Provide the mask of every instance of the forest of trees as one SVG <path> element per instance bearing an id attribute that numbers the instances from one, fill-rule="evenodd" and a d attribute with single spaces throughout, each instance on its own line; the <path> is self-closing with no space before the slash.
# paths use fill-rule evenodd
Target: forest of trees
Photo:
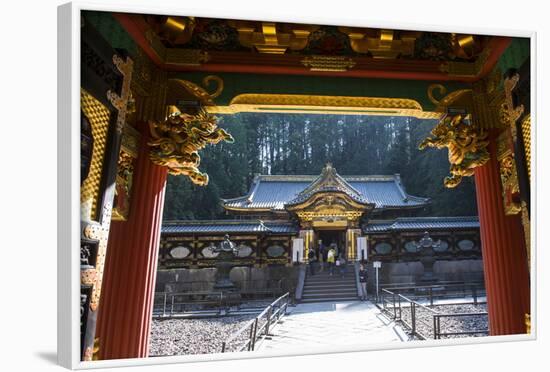
<path id="1" fill-rule="evenodd" d="M 240 113 L 242 114 L 220 116 L 219 125 L 232 134 L 236 142 L 209 146 L 201 152 L 200 170 L 209 174 L 211 182 L 205 187 L 194 186 L 185 176 L 169 176 L 165 199 L 164 220 L 187 219 L 219 219 L 228 218 L 220 204 L 220 198 L 231 198 L 245 195 L 255 174 L 319 174 L 326 163 L 331 162 L 340 175 L 400 174 L 407 192 L 412 195 L 432 198 L 432 203 L 418 215 L 431 216 L 442 216 L 477 215 L 473 178 L 466 178 L 456 189 L 446 189 L 443 185 L 443 179 L 448 173 L 447 151 L 430 150 L 420 151 L 416 148 L 435 125 L 435 121 L 403 117 L 369 116 L 320 115 L 257 113 Z"/>

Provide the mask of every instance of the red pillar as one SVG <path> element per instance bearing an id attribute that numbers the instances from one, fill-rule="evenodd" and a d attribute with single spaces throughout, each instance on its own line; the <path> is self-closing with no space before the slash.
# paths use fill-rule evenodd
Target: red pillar
<path id="1" fill-rule="evenodd" d="M 525 242 L 520 215 L 506 216 L 504 212 L 501 181 L 496 156 L 495 133 L 492 133 L 489 148 L 491 156 L 489 162 L 475 171 L 475 181 L 480 224 L 485 282 L 487 297 L 490 328 L 490 335 L 501 335 L 526 333 L 525 314 L 530 312 L 530 286 Z"/>
<path id="2" fill-rule="evenodd" d="M 123 222 L 115 222 L 111 224 L 98 317 L 98 336 L 100 340 L 100 359 L 140 358 L 148 356 L 149 337 L 156 276 L 158 254 L 167 169 L 153 164 L 149 159 L 148 137 L 143 135 L 141 139 L 140 150 L 133 176 L 133 187 L 130 204 L 130 214 L 128 220 Z"/>

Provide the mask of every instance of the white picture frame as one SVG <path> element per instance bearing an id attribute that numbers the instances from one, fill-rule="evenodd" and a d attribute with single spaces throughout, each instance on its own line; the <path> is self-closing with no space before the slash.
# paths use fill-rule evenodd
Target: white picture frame
<path id="1" fill-rule="evenodd" d="M 80 209 L 79 194 L 79 128 L 73 124 L 79 121 L 80 57 L 80 11 L 87 10 L 140 13 L 206 16 L 210 17 L 317 23 L 323 24 L 328 23 L 341 25 L 421 29 L 427 31 L 484 33 L 518 37 L 527 37 L 531 39 L 531 96 L 535 98 L 537 66 L 536 54 L 537 34 L 533 31 L 497 30 L 455 25 L 441 26 L 419 25 L 407 22 L 372 22 L 360 18 L 334 19 L 317 18 L 314 14 L 295 14 L 287 11 L 284 16 L 279 13 L 238 11 L 233 14 L 221 13 L 211 9 L 197 9 L 193 7 L 176 5 L 161 9 L 154 4 L 124 5 L 117 3 L 101 4 L 82 2 L 73 2 L 58 7 L 58 215 L 58 251 L 57 255 L 58 275 L 58 361 L 60 365 L 72 369 L 81 369 L 228 360 L 266 357 L 272 354 L 214 354 L 84 362 L 80 361 L 79 344 L 79 254 L 73 247 L 79 246 L 80 227 L 79 222 Z M 500 341 L 516 341 L 533 340 L 537 339 L 536 274 L 535 270 L 537 258 L 535 245 L 536 239 L 532 239 L 531 300 L 533 331 L 530 335 L 520 335 L 462 340 L 444 340 L 444 345 L 482 344 Z M 386 349 L 396 349 L 441 346 L 441 342 L 424 341 L 395 346 L 379 345 L 309 350 L 303 349 L 281 354 L 285 356 L 291 356 Z M 534 216 L 537 215 L 536 197 L 537 193 L 536 171 L 537 159 L 533 157 L 533 179 L 531 196 Z M 537 153 L 537 125 L 532 125 L 532 152 Z M 532 121 L 537 122 L 536 100 L 532 98 Z M 536 218 L 531 226 L 531 236 L 536 236 Z"/>

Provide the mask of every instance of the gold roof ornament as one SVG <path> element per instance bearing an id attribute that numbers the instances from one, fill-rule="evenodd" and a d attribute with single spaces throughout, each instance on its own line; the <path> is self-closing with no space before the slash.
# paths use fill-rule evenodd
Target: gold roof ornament
<path id="1" fill-rule="evenodd" d="M 255 48 L 259 53 L 274 54 L 283 54 L 289 49 L 294 51 L 303 49 L 307 46 L 310 34 L 319 28 L 318 26 L 297 24 L 280 24 L 272 22 L 233 21 L 228 21 L 229 25 L 237 30 L 239 34 L 239 41 L 242 46 L 249 48 Z"/>
<path id="2" fill-rule="evenodd" d="M 393 59 L 399 56 L 412 56 L 414 53 L 416 39 L 420 37 L 421 32 L 401 31 L 382 29 L 378 30 L 374 29 L 368 29 L 349 27 L 339 27 L 340 31 L 348 35 L 351 47 L 355 52 L 363 54 L 370 53 L 374 58 L 385 59 Z"/>

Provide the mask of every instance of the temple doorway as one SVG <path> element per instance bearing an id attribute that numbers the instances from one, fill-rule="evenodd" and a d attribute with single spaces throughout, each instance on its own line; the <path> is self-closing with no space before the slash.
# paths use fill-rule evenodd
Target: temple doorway
<path id="1" fill-rule="evenodd" d="M 345 234 L 345 230 L 317 230 L 317 236 L 316 253 L 318 257 L 320 247 L 322 246 L 328 249 L 332 245 L 334 245 L 338 256 L 341 253 L 345 254 L 346 249 Z"/>

